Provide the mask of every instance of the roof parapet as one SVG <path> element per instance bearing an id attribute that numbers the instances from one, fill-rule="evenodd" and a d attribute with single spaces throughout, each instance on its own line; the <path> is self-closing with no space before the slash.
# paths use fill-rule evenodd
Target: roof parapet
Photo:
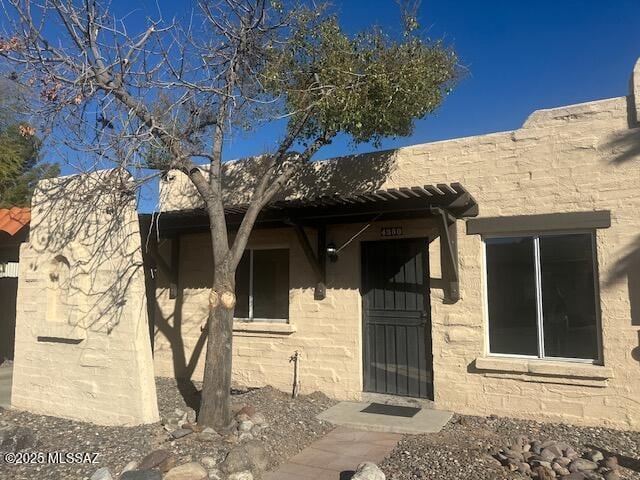
<path id="1" fill-rule="evenodd" d="M 631 116 L 633 121 L 637 124 L 640 123 L 640 58 L 638 58 L 633 69 L 630 80 L 630 92 L 629 92 L 631 100 L 631 108 L 634 109 Z"/>

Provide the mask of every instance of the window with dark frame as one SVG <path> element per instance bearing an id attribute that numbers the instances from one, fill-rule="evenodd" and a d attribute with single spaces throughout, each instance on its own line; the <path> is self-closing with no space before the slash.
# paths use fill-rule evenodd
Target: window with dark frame
<path id="1" fill-rule="evenodd" d="M 236 272 L 236 292 L 237 298 L 234 316 L 237 320 L 254 321 L 287 322 L 289 317 L 289 249 L 246 249 Z"/>
<path id="2" fill-rule="evenodd" d="M 488 315 L 489 319 L 489 350 L 490 354 L 511 355 L 544 358 L 599 361 L 598 301 L 597 297 L 595 259 L 595 238 L 593 232 L 581 233 L 510 236 L 485 238 L 486 254 Z"/>

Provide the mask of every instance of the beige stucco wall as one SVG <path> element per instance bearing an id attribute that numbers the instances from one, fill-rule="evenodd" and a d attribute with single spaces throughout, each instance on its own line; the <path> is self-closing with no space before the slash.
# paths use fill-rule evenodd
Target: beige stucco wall
<path id="1" fill-rule="evenodd" d="M 465 234 L 464 222 L 459 222 L 459 244 L 461 301 L 445 305 L 439 285 L 439 241 L 430 244 L 432 326 L 436 407 L 472 414 L 491 414 L 640 429 L 640 216 L 640 130 L 637 125 L 636 99 L 640 97 L 637 66 L 630 96 L 534 112 L 519 130 L 413 146 L 377 155 L 386 159 L 374 175 L 362 168 L 354 170 L 364 187 L 381 188 L 452 182 L 461 182 L 477 199 L 482 217 L 601 210 L 611 210 L 612 227 L 596 231 L 604 366 L 544 361 L 502 360 L 486 356 L 483 270 L 483 246 L 481 236 Z M 254 246 L 289 245 L 291 282 L 290 303 L 290 332 L 236 332 L 234 340 L 234 379 L 249 385 L 271 384 L 286 391 L 292 387 L 292 368 L 287 359 L 296 350 L 302 351 L 301 384 L 303 393 L 318 389 L 338 398 L 359 398 L 362 388 L 359 241 L 379 238 L 380 226 L 403 226 L 403 236 L 436 236 L 432 225 L 425 221 L 377 223 L 342 252 L 337 263 L 328 265 L 327 298 L 319 302 L 313 299 L 313 275 L 291 230 L 255 231 L 251 241 Z M 210 266 L 206 236 L 194 235 L 182 237 L 180 272 L 183 301 L 169 300 L 166 289 L 157 289 L 160 313 L 172 326 L 174 311 L 181 311 L 181 332 L 189 358 L 206 314 L 206 289 Z M 155 362 L 157 375 L 172 375 L 175 357 L 163 332 L 156 332 Z M 185 207 L 184 178 L 179 174 L 162 186 L 165 211 Z M 328 239 L 340 245 L 361 228 L 361 224 L 328 228 Z M 193 376 L 201 377 L 202 358 Z M 167 335 L 175 347 L 176 330 Z M 345 165 L 358 165 L 354 159 Z"/>
<path id="2" fill-rule="evenodd" d="M 21 246 L 17 307 L 15 357 L 11 403 L 13 408 L 107 425 L 131 425 L 158 421 L 158 415 L 146 305 L 140 234 L 134 197 L 126 197 L 122 188 L 114 192 L 113 184 L 126 187 L 127 178 L 122 178 L 114 171 L 102 171 L 88 175 L 67 177 L 41 182 L 33 200 L 30 242 Z"/>
<path id="3" fill-rule="evenodd" d="M 341 253 L 339 262 L 327 264 L 327 297 L 321 301 L 314 301 L 315 276 L 292 229 L 255 230 L 249 243 L 249 248 L 289 248 L 290 287 L 289 304 L 290 325 L 260 323 L 248 324 L 237 323 L 234 338 L 234 382 L 251 386 L 271 385 L 289 392 L 293 385 L 293 365 L 288 361 L 295 351 L 301 352 L 299 379 L 302 391 L 307 393 L 320 390 L 335 398 L 358 399 L 362 391 L 361 332 L 360 269 L 359 241 L 354 242 Z M 201 335 L 201 326 L 206 322 L 211 268 L 207 234 L 181 236 L 179 283 L 182 292 L 176 300 L 169 299 L 168 289 L 161 277 L 159 284 L 154 351 L 156 374 L 161 376 L 184 375 L 184 366 L 193 358 L 192 353 Z M 340 246 L 363 227 L 359 224 L 329 228 L 327 239 Z M 428 220 L 410 222 L 394 222 L 394 225 L 403 225 L 405 236 L 426 236 L 435 229 Z M 378 238 L 380 224 L 374 224 L 358 238 L 362 240 Z M 204 353 L 198 359 L 193 378 L 201 379 L 204 365 Z M 179 330 L 184 343 L 185 356 L 175 350 Z M 315 244 L 314 232 L 308 231 L 311 242 Z M 176 311 L 180 329 L 175 328 Z M 166 259 L 171 256 L 165 251 Z"/>

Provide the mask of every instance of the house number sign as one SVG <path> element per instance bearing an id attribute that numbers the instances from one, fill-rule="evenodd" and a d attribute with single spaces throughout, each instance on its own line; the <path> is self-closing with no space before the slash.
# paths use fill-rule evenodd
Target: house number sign
<path id="1" fill-rule="evenodd" d="M 386 237 L 401 236 L 402 234 L 402 227 L 382 227 L 381 230 L 381 235 L 382 237 Z"/>

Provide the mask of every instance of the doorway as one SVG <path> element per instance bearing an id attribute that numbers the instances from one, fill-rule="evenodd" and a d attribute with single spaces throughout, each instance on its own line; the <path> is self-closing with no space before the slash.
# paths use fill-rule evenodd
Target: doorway
<path id="1" fill-rule="evenodd" d="M 431 346 L 431 326 L 429 294 L 428 238 L 408 239 L 362 242 L 362 271 L 363 331 L 364 391 L 370 392 L 429 399 L 433 399 L 433 366 Z"/>

